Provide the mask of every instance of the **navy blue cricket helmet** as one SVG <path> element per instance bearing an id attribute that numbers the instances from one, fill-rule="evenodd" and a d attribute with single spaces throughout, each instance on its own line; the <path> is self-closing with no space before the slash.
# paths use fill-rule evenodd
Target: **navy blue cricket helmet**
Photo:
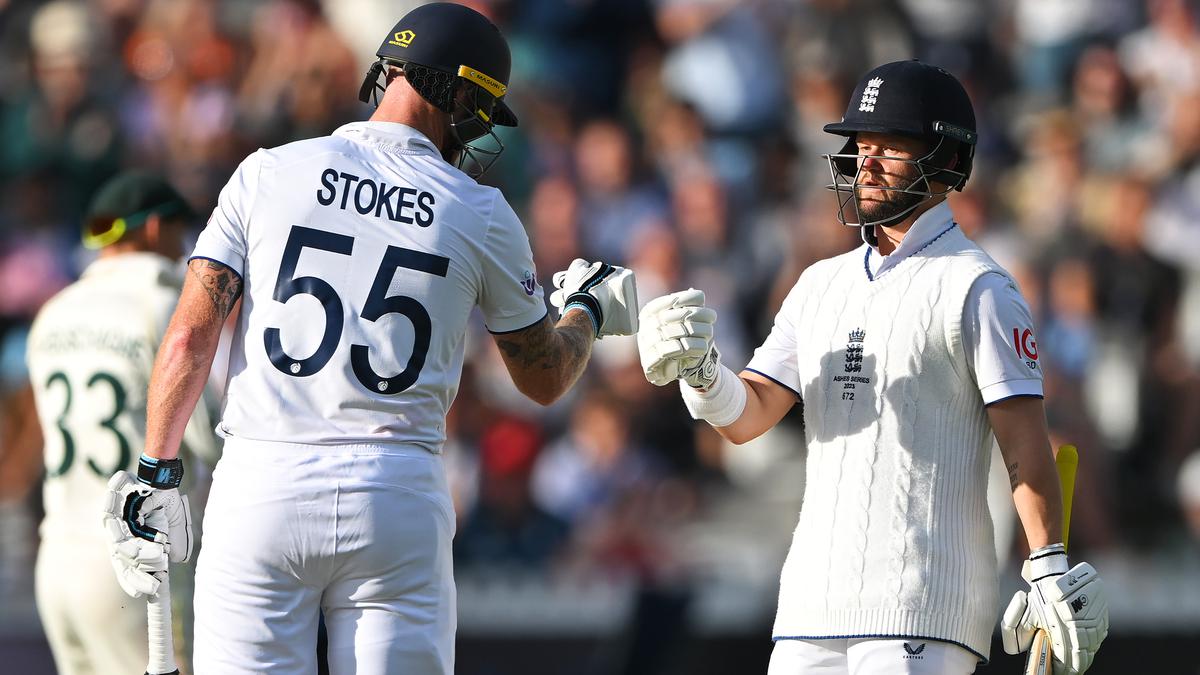
<path id="1" fill-rule="evenodd" d="M 493 131 L 494 125 L 516 127 L 518 119 L 504 99 L 508 89 L 511 66 L 510 50 L 504 37 L 493 23 L 477 11 L 465 6 L 448 2 L 434 2 L 417 7 L 403 16 L 384 39 L 377 52 L 378 61 L 371 66 L 360 88 L 359 99 L 365 103 L 385 88 L 379 84 L 379 77 L 388 66 L 400 68 L 409 84 L 427 101 L 442 111 L 451 115 L 451 130 L 457 146 L 451 151 L 460 151 L 458 165 L 469 155 L 479 166 L 478 176 L 491 165 L 503 150 L 503 145 Z M 483 148 L 470 143 L 486 135 L 491 137 L 494 148 Z"/>
<path id="2" fill-rule="evenodd" d="M 944 69 L 914 60 L 882 64 L 864 75 L 855 88 L 843 118 L 824 127 L 826 132 L 846 137 L 846 143 L 838 153 L 826 155 L 834 182 L 828 188 L 838 193 L 840 205 L 838 217 L 844 224 L 854 226 L 889 225 L 901 221 L 926 198 L 943 195 L 952 190 L 961 190 L 970 176 L 977 137 L 975 116 L 969 96 L 960 82 Z M 855 213 L 859 213 L 856 189 L 863 155 L 857 154 L 856 135 L 860 132 L 872 132 L 897 135 L 925 141 L 930 149 L 926 154 L 908 162 L 920 169 L 917 178 L 906 188 L 877 188 L 897 190 L 920 197 L 903 211 L 880 220 L 865 222 L 859 217 L 854 223 L 846 219 L 846 206 L 853 201 Z M 948 186 L 945 191 L 933 191 L 933 182 Z"/>

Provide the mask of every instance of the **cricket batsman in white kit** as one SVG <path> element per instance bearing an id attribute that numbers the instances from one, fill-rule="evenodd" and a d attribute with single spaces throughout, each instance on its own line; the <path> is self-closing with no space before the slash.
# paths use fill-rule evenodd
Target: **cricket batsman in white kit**
<path id="1" fill-rule="evenodd" d="M 371 121 L 342 126 L 331 135 L 256 152 L 245 160 L 227 184 L 189 262 L 190 271 L 150 382 L 146 451 L 136 485 L 127 488 L 123 519 L 136 543 L 151 509 L 179 504 L 177 450 L 186 417 L 208 371 L 220 326 L 242 295 L 220 432 L 226 439 L 224 455 L 214 473 L 196 582 L 195 672 L 199 675 L 316 673 L 315 646 L 319 609 L 325 614 L 332 674 L 452 674 L 456 612 L 450 550 L 455 520 L 441 457 L 446 415 L 460 380 L 469 315 L 478 305 L 518 389 L 540 404 L 552 403 L 578 379 L 597 336 L 635 333 L 637 304 L 630 270 L 578 260 L 556 277 L 552 301 L 563 314 L 557 325 L 548 318 L 525 230 L 500 192 L 473 180 L 501 150 L 492 128 L 517 122 L 504 100 L 510 69 L 509 47 L 497 28 L 473 9 L 436 2 L 413 9 L 387 34 L 359 95 L 364 101 L 381 89 Z M 175 534 L 157 532 L 173 551 Z"/>
<path id="2" fill-rule="evenodd" d="M 986 491 L 992 442 L 997 440 L 1009 471 L 1015 504 L 1032 552 L 1026 570 L 1030 590 L 1017 592 L 1001 623 L 1004 646 L 1011 654 L 1028 649 L 1034 630 L 1045 629 L 1052 638 L 1055 675 L 1084 673 L 1108 631 L 1105 588 L 1089 563 L 1069 567 L 1062 539 L 1062 502 L 1042 403 L 1042 375 L 1028 307 L 1011 276 L 962 233 L 944 199 L 951 190 L 962 188 L 970 174 L 976 138 L 975 115 L 964 88 L 950 73 L 913 60 L 881 65 L 860 79 L 843 119 L 824 128 L 847 139 L 840 153 L 828 155 L 842 223 L 862 229 L 864 245 L 806 268 L 781 307 L 771 332 L 739 376 L 722 364 L 712 338 L 716 315 L 696 289 L 654 299 L 643 308 L 638 339 L 645 376 L 657 386 L 677 380 L 692 417 L 709 422 L 725 439 L 741 444 L 769 430 L 800 400 L 803 404 L 807 452 L 806 490 L 794 539 L 782 573 L 770 675 L 830 674 L 871 675 L 964 675 L 986 661 L 998 612 L 996 562 Z"/>
<path id="3" fill-rule="evenodd" d="M 108 539 L 95 512 L 108 494 L 107 483 L 114 473 L 134 470 L 145 444 L 146 392 L 154 357 L 181 291 L 184 236 L 191 212 L 185 200 L 159 176 L 135 170 L 118 175 L 102 186 L 88 208 L 83 239 L 85 246 L 99 250 L 99 257 L 85 269 L 80 279 L 51 299 L 38 314 L 30 333 L 27 356 L 45 447 L 46 468 L 43 495 L 45 509 L 36 573 L 37 606 L 60 675 L 140 673 L 147 663 L 147 614 L 145 602 L 134 602 L 123 593 L 110 563 L 122 564 L 119 558 L 110 558 Z M 220 451 L 206 404 L 185 411 L 192 416 L 183 439 L 184 452 L 215 465 Z M 189 623 L 191 599 L 185 571 L 173 588 L 177 622 Z M 176 554 L 184 552 L 188 542 L 180 542 Z"/>

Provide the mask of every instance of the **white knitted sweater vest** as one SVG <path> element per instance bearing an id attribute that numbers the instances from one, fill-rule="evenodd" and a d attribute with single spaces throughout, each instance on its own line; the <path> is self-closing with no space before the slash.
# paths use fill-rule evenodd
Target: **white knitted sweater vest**
<path id="1" fill-rule="evenodd" d="M 961 341 L 963 304 L 974 281 L 986 272 L 1006 273 L 955 226 L 874 280 L 868 276 L 863 248 L 813 265 L 798 280 L 799 306 L 794 320 L 808 454 L 805 492 L 798 526 L 782 573 L 779 606 L 774 631 L 775 638 L 897 636 L 943 640 L 961 644 L 987 659 L 993 625 L 997 620 L 997 582 L 992 525 L 986 499 L 992 432 Z"/>

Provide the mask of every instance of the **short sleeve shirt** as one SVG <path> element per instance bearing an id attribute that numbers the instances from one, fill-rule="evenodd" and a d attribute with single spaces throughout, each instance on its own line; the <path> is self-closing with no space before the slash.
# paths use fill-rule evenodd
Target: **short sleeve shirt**
<path id="1" fill-rule="evenodd" d="M 463 341 L 471 311 L 478 305 L 491 332 L 510 332 L 530 327 L 547 315 L 524 226 L 497 189 L 482 186 L 443 160 L 434 144 L 414 129 L 394 123 L 364 122 L 343 126 L 331 136 L 258 151 L 245 160 L 225 187 L 191 257 L 217 260 L 243 276 L 244 298 L 230 363 L 230 382 L 219 432 L 244 438 L 314 444 L 413 443 L 437 453 L 444 439 L 445 416 L 457 390 L 463 359 Z"/>
<path id="2" fill-rule="evenodd" d="M 1010 279 L 1000 274 L 989 273 L 981 276 L 972 286 L 963 307 L 962 337 L 966 355 L 985 405 L 1015 396 L 1043 396 L 1042 374 L 1031 312 L 1020 292 Z M 795 320 L 799 300 L 795 287 L 782 304 L 769 336 L 756 351 L 746 369 L 764 376 L 797 393 L 801 391 L 796 361 Z M 874 277 L 884 273 L 901 260 L 921 249 L 953 223 L 949 207 L 944 203 L 931 209 L 916 220 L 897 249 L 890 256 L 880 256 L 873 248 L 867 255 L 868 269 Z"/>

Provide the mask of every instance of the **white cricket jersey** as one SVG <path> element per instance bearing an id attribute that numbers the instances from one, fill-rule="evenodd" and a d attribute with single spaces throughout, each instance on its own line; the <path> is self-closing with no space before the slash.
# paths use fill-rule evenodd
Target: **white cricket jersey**
<path id="1" fill-rule="evenodd" d="M 1042 372 L 1030 309 L 1013 280 L 1005 274 L 988 273 L 979 277 L 971 288 L 962 309 L 962 340 L 970 367 L 985 405 L 1015 396 L 1042 396 Z M 863 271 L 872 279 L 879 278 L 905 259 L 920 252 L 953 224 L 951 209 L 944 201 L 928 211 L 916 220 L 898 247 L 891 255 L 881 256 L 873 247 L 863 244 L 856 253 L 863 261 Z M 757 372 L 798 393 L 800 389 L 793 352 L 795 344 L 786 337 L 795 315 L 795 299 L 789 294 L 776 318 L 776 327 L 756 352 L 747 369 Z"/>
<path id="2" fill-rule="evenodd" d="M 230 375 L 219 434 L 255 440 L 315 444 L 410 443 L 438 453 L 445 438 L 444 419 L 457 390 L 463 361 L 463 340 L 472 307 L 479 306 L 490 332 L 521 331 L 546 316 L 528 239 L 519 220 L 498 189 L 482 186 L 444 160 L 434 144 L 415 129 L 396 123 L 362 122 L 342 126 L 332 135 L 256 152 L 244 161 L 224 189 L 192 256 L 223 262 L 243 277 L 243 303 L 231 354 Z"/>
<path id="3" fill-rule="evenodd" d="M 908 233 L 914 241 L 874 269 L 866 246 L 807 268 L 788 297 L 767 340 L 747 366 L 798 392 L 803 399 L 807 450 L 807 488 L 791 550 L 782 572 L 775 638 L 890 636 L 936 639 L 960 644 L 986 659 L 997 609 L 996 566 L 986 488 L 993 439 L 984 406 L 1011 395 L 1040 395 L 1040 370 L 1026 308 L 1009 275 L 961 233 L 943 204 L 923 215 Z"/>
<path id="4" fill-rule="evenodd" d="M 43 538 L 59 537 L 104 539 L 97 515 L 110 477 L 119 470 L 134 471 L 145 444 L 146 394 L 155 354 L 178 299 L 182 281 L 179 263 L 151 253 L 128 253 L 97 259 L 85 270 L 81 278 L 47 302 L 36 317 L 28 339 L 27 360 L 45 446 L 44 519 L 41 530 Z M 182 452 L 196 454 L 215 464 L 219 451 L 206 407 L 200 404 L 186 429 Z"/>

